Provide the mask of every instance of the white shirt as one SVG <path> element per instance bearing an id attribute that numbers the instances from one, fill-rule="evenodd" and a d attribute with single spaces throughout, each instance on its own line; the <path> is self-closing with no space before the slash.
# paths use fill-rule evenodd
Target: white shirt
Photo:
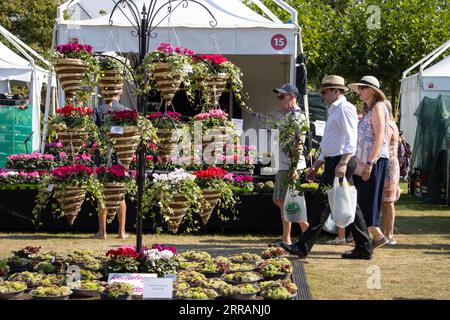
<path id="1" fill-rule="evenodd" d="M 357 148 L 358 118 L 355 106 L 347 101 L 346 97 L 343 96 L 331 104 L 328 110 L 328 116 L 320 146 L 321 148 L 321 153 L 318 160 L 324 161 L 324 157 L 332 157 L 345 154 L 355 154 Z"/>

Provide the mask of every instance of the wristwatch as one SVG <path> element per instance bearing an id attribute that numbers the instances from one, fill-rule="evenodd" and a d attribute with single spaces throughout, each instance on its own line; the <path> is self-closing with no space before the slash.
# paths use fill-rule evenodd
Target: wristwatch
<path id="1" fill-rule="evenodd" d="M 372 165 L 375 164 L 371 161 L 369 160 L 365 163 L 368 165 Z"/>

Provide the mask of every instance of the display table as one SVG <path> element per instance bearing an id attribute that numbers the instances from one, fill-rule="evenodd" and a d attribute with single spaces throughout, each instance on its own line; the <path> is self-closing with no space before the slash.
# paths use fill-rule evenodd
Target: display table
<path id="1" fill-rule="evenodd" d="M 271 193 L 263 194 L 252 193 L 240 195 L 241 201 L 237 206 L 239 219 L 221 222 L 215 212 L 206 226 L 202 228 L 200 232 L 261 232 L 280 233 L 281 225 L 279 209 L 273 203 Z M 0 190 L 0 231 L 36 231 L 33 221 L 32 212 L 37 190 L 17 189 L 15 190 Z M 71 227 L 65 218 L 56 219 L 51 213 L 50 205 L 41 215 L 41 225 L 38 231 L 70 231 L 93 232 L 97 230 L 98 224 L 96 209 L 89 201 L 85 201 L 77 218 Z M 135 230 L 136 216 L 136 204 L 127 199 L 127 215 L 126 230 L 131 231 Z M 143 228 L 144 232 L 154 232 L 153 222 L 149 219 L 144 219 Z M 108 232 L 117 232 L 117 217 L 108 227 Z M 307 207 L 311 204 L 313 195 L 306 193 Z M 293 232 L 298 233 L 300 229 L 297 224 L 293 224 Z M 164 226 L 163 220 L 159 220 L 158 225 Z M 225 215 L 230 216 L 230 212 L 224 211 Z M 184 230 L 183 225 L 180 230 Z"/>

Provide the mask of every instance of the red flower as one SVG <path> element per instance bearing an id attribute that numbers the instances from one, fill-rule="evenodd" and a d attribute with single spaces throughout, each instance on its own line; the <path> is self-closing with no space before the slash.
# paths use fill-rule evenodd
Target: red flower
<path id="1" fill-rule="evenodd" d="M 84 51 L 89 54 L 92 54 L 93 48 L 92 46 L 88 45 L 74 44 L 70 43 L 68 44 L 58 45 L 56 48 L 57 52 L 64 54 L 67 53 L 74 53 L 72 52 L 78 53 L 82 51 Z"/>
<path id="2" fill-rule="evenodd" d="M 106 254 L 106 256 L 112 257 L 125 256 L 137 259 L 140 257 L 140 253 L 131 248 L 117 248 L 119 249 L 115 249 L 109 250 Z"/>
<path id="3" fill-rule="evenodd" d="M 67 178 L 73 175 L 77 176 L 82 175 L 90 175 L 94 174 L 92 168 L 79 164 L 75 164 L 73 165 L 57 167 L 53 172 L 53 176 L 57 179 L 62 180 Z"/>
<path id="4" fill-rule="evenodd" d="M 209 167 L 205 170 L 199 170 L 193 173 L 197 178 L 198 179 L 224 179 L 227 173 L 227 171 L 221 168 L 217 167 Z"/>
<path id="5" fill-rule="evenodd" d="M 124 111 L 116 111 L 112 112 L 112 119 L 113 121 L 132 120 L 137 120 L 138 118 L 138 113 L 135 111 L 130 111 L 126 110 Z"/>
<path id="6" fill-rule="evenodd" d="M 67 105 L 62 108 L 58 109 L 56 112 L 61 115 L 65 117 L 68 117 L 73 116 L 71 117 L 79 116 L 83 116 L 91 114 L 94 111 L 90 108 L 84 107 L 75 107 L 71 105 Z"/>
<path id="7" fill-rule="evenodd" d="M 210 61 L 211 62 L 216 65 L 219 65 L 223 63 L 229 61 L 225 57 L 219 54 L 199 54 L 201 55 L 197 55 L 197 57 L 194 57 L 194 60 L 198 60 L 198 58 L 199 58 Z"/>
<path id="8" fill-rule="evenodd" d="M 182 114 L 177 112 L 170 112 L 163 113 L 158 111 L 150 114 L 146 117 L 151 120 L 158 119 L 162 117 L 168 117 L 175 121 L 181 121 Z"/>

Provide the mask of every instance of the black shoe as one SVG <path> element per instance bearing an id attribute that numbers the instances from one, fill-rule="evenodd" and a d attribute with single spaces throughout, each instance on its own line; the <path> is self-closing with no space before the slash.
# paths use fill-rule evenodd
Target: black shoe
<path id="1" fill-rule="evenodd" d="M 342 258 L 347 259 L 358 259 L 367 260 L 371 260 L 372 256 L 372 254 L 365 253 L 361 253 L 355 250 L 350 250 L 352 251 L 348 251 L 343 254 L 342 253 Z"/>
<path id="2" fill-rule="evenodd" d="M 280 244 L 281 249 L 282 248 L 286 251 L 294 255 L 297 255 L 300 259 L 304 259 L 308 256 L 304 252 L 300 250 L 297 243 L 293 243 L 292 245 L 289 245 L 283 242 L 281 243 Z"/>
<path id="3" fill-rule="evenodd" d="M 269 247 L 275 247 L 280 246 L 280 243 L 285 242 L 281 239 L 278 239 L 268 244 Z"/>

